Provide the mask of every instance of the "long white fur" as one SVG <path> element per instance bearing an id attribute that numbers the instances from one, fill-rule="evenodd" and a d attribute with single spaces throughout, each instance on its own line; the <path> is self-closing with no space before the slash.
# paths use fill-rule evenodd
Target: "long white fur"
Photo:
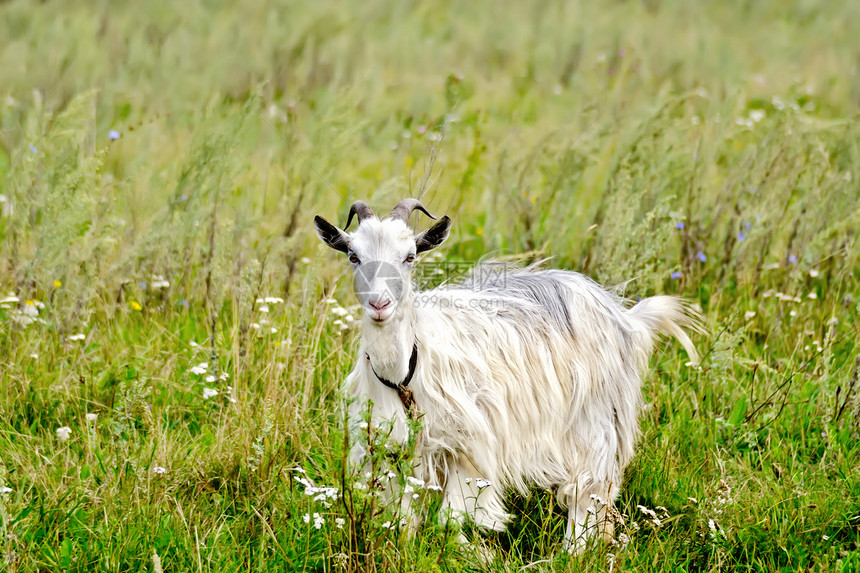
<path id="1" fill-rule="evenodd" d="M 580 550 L 588 536 L 601 528 L 592 527 L 607 511 L 597 504 L 598 516 L 589 514 L 596 495 L 610 504 L 617 498 L 624 468 L 634 454 L 641 400 L 640 375 L 647 365 L 658 332 L 676 337 L 695 362 L 697 353 L 684 329 L 698 329 L 696 315 L 677 297 L 659 296 L 646 299 L 629 308 L 625 301 L 581 274 L 558 270 L 521 269 L 503 273 L 482 273 L 464 284 L 415 293 L 409 281 L 410 265 L 403 269 L 406 283 L 391 320 L 379 325 L 365 315 L 360 324 L 361 337 L 357 363 L 345 382 L 353 422 L 360 420 L 369 399 L 373 404 L 374 422 L 393 422 L 392 438 L 403 442 L 409 437 L 405 410 L 395 391 L 382 385 L 370 367 L 389 380 L 400 381 L 405 376 L 414 342 L 418 347 L 417 365 L 411 385 L 424 424 L 414 471 L 417 477 L 444 489 L 443 509 L 451 509 L 459 520 L 467 516 L 483 527 L 501 531 L 510 517 L 504 510 L 503 493 L 511 488 L 524 493 L 531 484 L 556 490 L 559 503 L 569 509 L 566 539 L 570 551 Z M 402 266 L 404 256 L 415 249 L 414 235 L 402 221 L 367 219 L 350 236 L 350 247 L 365 263 L 373 258 Z M 360 443 L 353 451 L 352 462 L 361 465 L 364 451 Z M 493 485 L 479 489 L 477 478 L 486 479 Z"/>

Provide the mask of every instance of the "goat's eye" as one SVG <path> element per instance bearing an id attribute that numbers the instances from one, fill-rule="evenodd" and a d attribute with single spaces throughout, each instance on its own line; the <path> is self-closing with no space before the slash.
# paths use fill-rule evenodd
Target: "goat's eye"
<path id="1" fill-rule="evenodd" d="M 354 264 L 356 264 L 360 263 L 360 259 L 353 253 L 349 255 L 349 261 Z"/>
<path id="2" fill-rule="evenodd" d="M 415 258 L 415 256 L 414 254 L 410 254 L 406 257 L 405 261 L 406 263 L 410 263 L 414 262 Z"/>

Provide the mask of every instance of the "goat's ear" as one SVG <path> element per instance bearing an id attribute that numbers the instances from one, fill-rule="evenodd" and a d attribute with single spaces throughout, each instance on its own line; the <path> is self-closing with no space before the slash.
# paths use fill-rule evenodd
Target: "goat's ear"
<path id="1" fill-rule="evenodd" d="M 439 246 L 448 238 L 451 225 L 451 219 L 447 216 L 443 216 L 440 220 L 431 227 L 420 234 L 416 238 L 416 250 L 419 254 L 423 252 L 431 250 Z"/>
<path id="2" fill-rule="evenodd" d="M 321 240 L 333 249 L 344 253 L 348 253 L 349 247 L 349 238 L 347 234 L 330 223 L 320 216 L 316 214 L 314 221 L 317 233 Z"/>

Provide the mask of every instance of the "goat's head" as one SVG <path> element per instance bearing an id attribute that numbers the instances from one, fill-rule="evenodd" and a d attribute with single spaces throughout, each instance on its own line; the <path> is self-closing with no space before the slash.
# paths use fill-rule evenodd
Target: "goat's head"
<path id="1" fill-rule="evenodd" d="M 365 202 L 359 200 L 352 205 L 343 231 L 339 229 L 317 214 L 314 220 L 318 236 L 330 247 L 347 255 L 354 272 L 354 285 L 356 294 L 367 315 L 374 323 L 383 324 L 396 314 L 401 303 L 408 299 L 411 293 L 410 275 L 417 255 L 437 247 L 448 237 L 451 221 L 449 217 L 444 216 L 430 228 L 417 235 L 408 227 L 408 220 L 413 210 L 418 210 L 435 220 L 418 199 L 403 199 L 394 207 L 389 216 L 380 220 Z M 358 229 L 351 233 L 345 232 L 356 215 L 358 219 Z"/>

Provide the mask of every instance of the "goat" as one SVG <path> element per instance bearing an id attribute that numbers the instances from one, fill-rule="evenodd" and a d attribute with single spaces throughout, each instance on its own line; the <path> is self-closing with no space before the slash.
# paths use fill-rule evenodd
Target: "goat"
<path id="1" fill-rule="evenodd" d="M 581 273 L 527 268 L 473 277 L 460 284 L 416 293 L 410 277 L 417 255 L 440 246 L 449 236 L 452 221 L 446 215 L 417 236 L 407 225 L 414 209 L 436 220 L 417 199 L 404 199 L 382 220 L 361 200 L 352 205 L 343 231 L 316 215 L 316 233 L 328 246 L 347 255 L 354 272 L 354 288 L 363 309 L 357 364 L 345 380 L 345 392 L 352 399 L 349 415 L 351 425 L 361 420 L 361 410 L 371 401 L 373 423 L 392 422 L 392 439 L 405 443 L 409 437 L 408 417 L 420 409 L 422 421 L 413 470 L 418 478 L 443 490 L 442 509 L 462 523 L 467 516 L 478 526 L 501 531 L 509 519 L 502 502 L 505 490 L 527 491 L 530 484 L 556 491 L 558 502 L 569 509 L 564 543 L 569 551 L 578 553 L 593 534 L 612 535 L 610 509 L 617 498 L 624 468 L 632 458 L 639 429 L 637 417 L 641 401 L 640 374 L 646 367 L 658 332 L 676 337 L 694 362 L 698 356 L 685 329 L 700 330 L 697 314 L 675 296 L 654 296 L 631 306 Z M 351 464 L 362 465 L 366 450 L 358 443 L 350 454 Z M 358 219 L 357 231 L 346 233 L 355 215 Z"/>

